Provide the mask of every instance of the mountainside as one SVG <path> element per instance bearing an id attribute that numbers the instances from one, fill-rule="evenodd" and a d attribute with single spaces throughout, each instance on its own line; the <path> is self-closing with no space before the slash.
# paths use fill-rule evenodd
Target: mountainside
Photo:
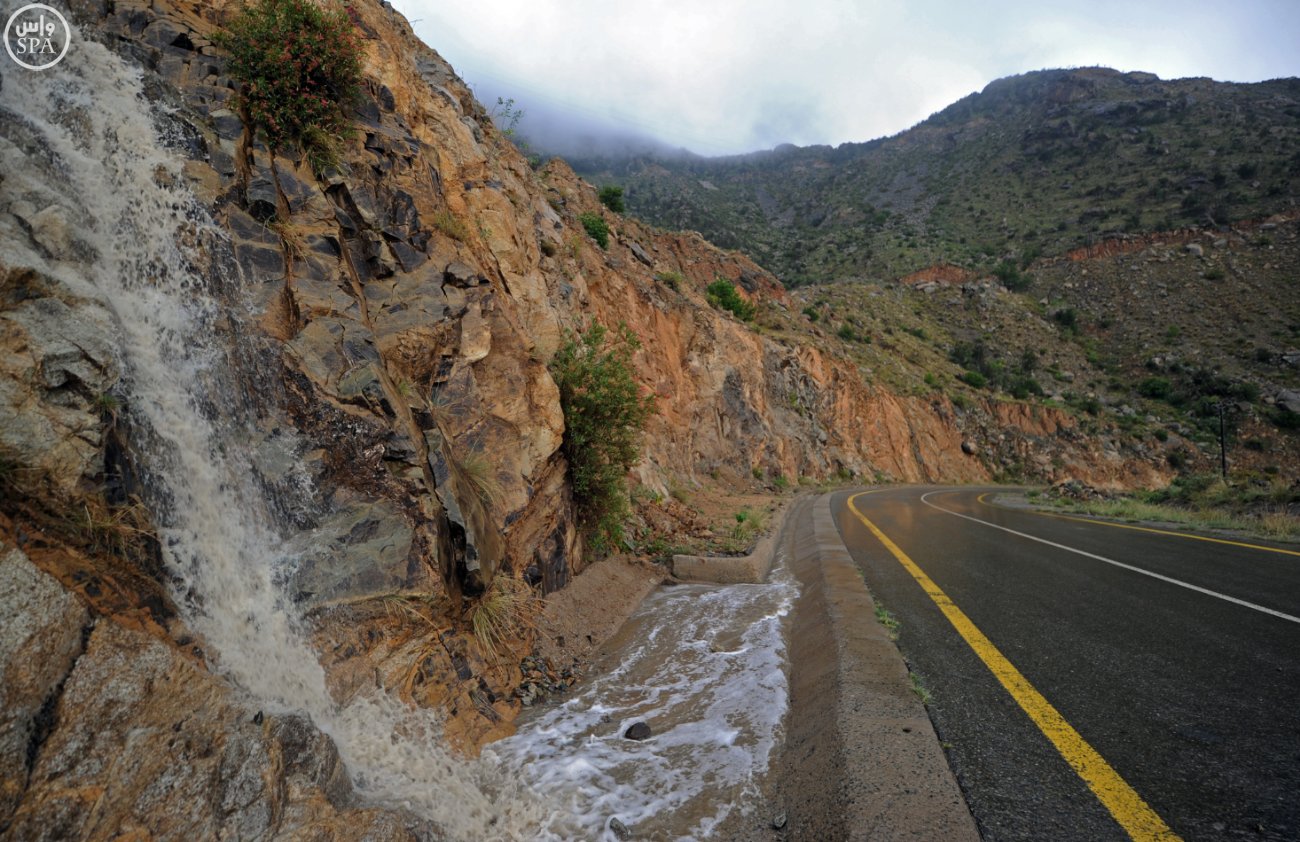
<path id="1" fill-rule="evenodd" d="M 743 250 L 791 286 L 846 277 L 895 278 L 942 261 L 988 271 L 1005 258 L 1021 262 L 1087 245 L 1113 234 L 1218 225 L 1294 211 L 1300 188 L 1300 80 L 1285 79 L 1253 84 L 1220 83 L 1207 79 L 1159 80 L 1155 75 L 1092 68 L 1040 71 L 998 80 L 895 137 L 835 147 L 791 147 L 727 158 L 574 159 L 570 162 L 586 177 L 625 184 L 630 211 L 663 227 L 696 229 L 719 245 Z"/>
<path id="2" fill-rule="evenodd" d="M 1114 485 L 1157 484 L 1170 476 L 1169 454 L 1190 447 L 1181 435 L 1151 441 L 1066 406 L 918 389 L 906 366 L 871 364 L 857 346 L 810 323 L 776 278 L 743 255 L 606 212 L 593 189 L 560 161 L 534 172 L 446 63 L 386 4 L 366 0 L 347 7 L 348 26 L 360 34 L 363 88 L 336 164 L 316 169 L 303 153 L 270 147 L 247 124 L 218 34 L 236 10 L 232 3 L 80 3 L 81 34 L 58 69 L 0 82 L 0 579 L 3 767 L 0 838 L 199 837 L 215 826 L 235 839 L 319 835 L 348 839 L 532 837 L 527 800 L 507 770 L 456 759 L 505 734 L 538 683 L 558 684 L 569 665 L 531 660 L 545 630 L 517 618 L 494 628 L 506 606 L 562 591 L 593 562 L 563 445 L 567 421 L 550 365 L 566 338 L 591 323 L 625 324 L 641 343 L 631 362 L 637 387 L 656 399 L 633 476 L 638 487 L 626 550 L 664 546 L 691 517 L 689 491 L 776 490 L 804 478 L 977 481 L 1000 475 Z M 719 280 L 751 322 L 715 307 Z M 596 218 L 610 229 L 607 249 L 587 233 Z"/>
<path id="3" fill-rule="evenodd" d="M 1107 418 L 1138 438 L 1164 442 L 1171 432 L 1195 439 L 1201 459 L 1218 452 L 1219 404 L 1227 406 L 1224 423 L 1231 464 L 1265 483 L 1296 476 L 1300 398 L 1300 301 L 1294 293 L 1300 184 L 1300 79 L 1234 84 L 1091 69 L 1034 72 L 997 81 L 897 136 L 864 144 L 776 150 L 731 158 L 576 160 L 574 166 L 596 180 L 624 185 L 630 211 L 660 224 L 689 226 L 747 253 L 793 288 L 807 317 L 829 325 L 873 370 L 889 372 L 894 389 L 959 398 L 994 392 L 1049 406 L 1067 405 L 1084 417 Z M 1183 456 L 1172 456 L 1175 467 L 1195 469 Z"/>

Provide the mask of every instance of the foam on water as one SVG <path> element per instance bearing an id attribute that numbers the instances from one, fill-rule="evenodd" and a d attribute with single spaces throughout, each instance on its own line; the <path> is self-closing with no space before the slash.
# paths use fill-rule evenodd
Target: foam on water
<path id="1" fill-rule="evenodd" d="M 573 697 L 522 722 L 517 735 L 492 745 L 489 751 L 507 765 L 525 770 L 534 790 L 560 811 L 545 826 L 557 838 L 613 838 L 608 819 L 616 817 L 640 838 L 703 839 L 735 810 L 753 812 L 762 800 L 759 786 L 781 737 L 787 697 L 784 621 L 798 591 L 781 558 L 768 584 L 725 586 L 681 585 L 663 589 L 650 596 L 614 641 L 620 644 L 594 679 L 577 687 Z M 622 737 L 627 728 L 640 720 L 650 725 L 654 735 L 643 743 Z"/>

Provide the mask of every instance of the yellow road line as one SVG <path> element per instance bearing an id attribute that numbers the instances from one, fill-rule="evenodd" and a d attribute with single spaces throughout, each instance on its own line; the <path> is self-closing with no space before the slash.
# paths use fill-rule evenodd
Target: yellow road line
<path id="1" fill-rule="evenodd" d="M 1152 840 L 1171 842 L 1180 839 L 1154 811 L 1084 739 L 906 553 L 860 511 L 853 502 L 868 492 L 852 495 L 847 501 L 848 507 L 914 578 L 977 655 L 1134 841 L 1141 842 Z"/>
<path id="2" fill-rule="evenodd" d="M 1245 548 L 1300 557 L 1300 551 L 1291 550 L 1207 536 L 1114 522 L 1029 509 L 1022 510 L 1046 517 L 1144 532 Z M 986 492 L 977 498 L 978 502 L 993 508 L 1001 508 L 983 499 L 994 492 Z"/>

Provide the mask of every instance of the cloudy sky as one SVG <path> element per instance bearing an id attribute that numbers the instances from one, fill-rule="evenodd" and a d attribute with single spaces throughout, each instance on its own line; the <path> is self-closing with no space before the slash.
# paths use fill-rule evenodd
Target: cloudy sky
<path id="1" fill-rule="evenodd" d="M 785 141 L 802 145 L 867 140 L 899 132 L 995 78 L 1041 68 L 1098 65 L 1155 72 L 1164 78 L 1205 75 L 1219 80 L 1248 81 L 1300 75 L 1300 0 L 1180 0 L 1087 0 L 1022 2 L 934 0 L 486 0 L 393 0 L 423 39 L 447 58 L 487 105 L 504 95 L 516 100 L 533 120 L 564 114 L 580 124 L 606 124 L 620 131 L 646 134 L 705 155 L 766 149 Z"/>

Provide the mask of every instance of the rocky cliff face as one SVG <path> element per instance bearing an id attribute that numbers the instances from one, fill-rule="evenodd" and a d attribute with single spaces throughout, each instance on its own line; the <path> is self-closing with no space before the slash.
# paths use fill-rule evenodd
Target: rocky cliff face
<path id="1" fill-rule="evenodd" d="M 305 616 L 333 698 L 343 705 L 376 685 L 442 715 L 447 738 L 467 752 L 509 730 L 531 631 L 496 652 L 469 633 L 477 596 L 498 577 L 523 578 L 544 592 L 563 588 L 587 564 L 560 452 L 564 421 L 546 364 L 569 330 L 624 321 L 642 340 L 636 372 L 659 402 L 636 474 L 642 484 L 752 482 L 751 476 L 881 475 L 903 480 L 983 480 L 997 451 L 1056 453 L 1088 478 L 1152 479 L 1152 466 L 1093 452 L 1059 411 L 992 403 L 959 413 L 948 401 L 895 396 L 802 327 L 777 281 L 749 260 L 690 235 L 664 233 L 602 211 L 591 188 L 558 162 L 536 172 L 493 125 L 455 73 L 388 6 L 359 1 L 348 12 L 366 37 L 365 94 L 343 167 L 317 178 L 300 158 L 266 149 L 231 108 L 232 85 L 211 36 L 232 10 L 223 3 L 119 2 L 79 6 L 85 34 L 140 69 L 145 97 L 127 106 L 157 109 L 161 133 L 181 162 L 154 175 L 166 190 L 189 189 L 204 220 L 179 225 L 197 296 L 211 296 L 214 365 L 234 384 L 198 400 L 200 415 L 236 432 L 244 479 L 264 500 L 295 564 L 278 581 L 290 606 Z M 408 813 L 361 808 L 331 742 L 303 716 L 264 713 L 217 668 L 223 660 L 189 621 L 212 608 L 187 577 L 171 534 L 179 497 L 150 491 L 149 437 L 138 369 L 122 353 L 123 316 L 94 288 L 101 255 L 78 234 L 78 208 L 15 174 L 26 167 L 49 174 L 39 135 L 21 113 L 23 78 L 6 71 L 0 191 L 0 435 L 4 609 L 4 765 L 0 836 L 13 839 L 226 834 L 244 838 L 327 830 L 338 838 L 402 838 L 432 831 Z M 731 279 L 778 327 L 757 329 L 707 305 L 702 288 L 719 276 Z M 614 231 L 608 252 L 585 236 L 578 213 L 604 212 Z M 94 66 L 70 61 L 65 70 L 92 79 Z"/>

